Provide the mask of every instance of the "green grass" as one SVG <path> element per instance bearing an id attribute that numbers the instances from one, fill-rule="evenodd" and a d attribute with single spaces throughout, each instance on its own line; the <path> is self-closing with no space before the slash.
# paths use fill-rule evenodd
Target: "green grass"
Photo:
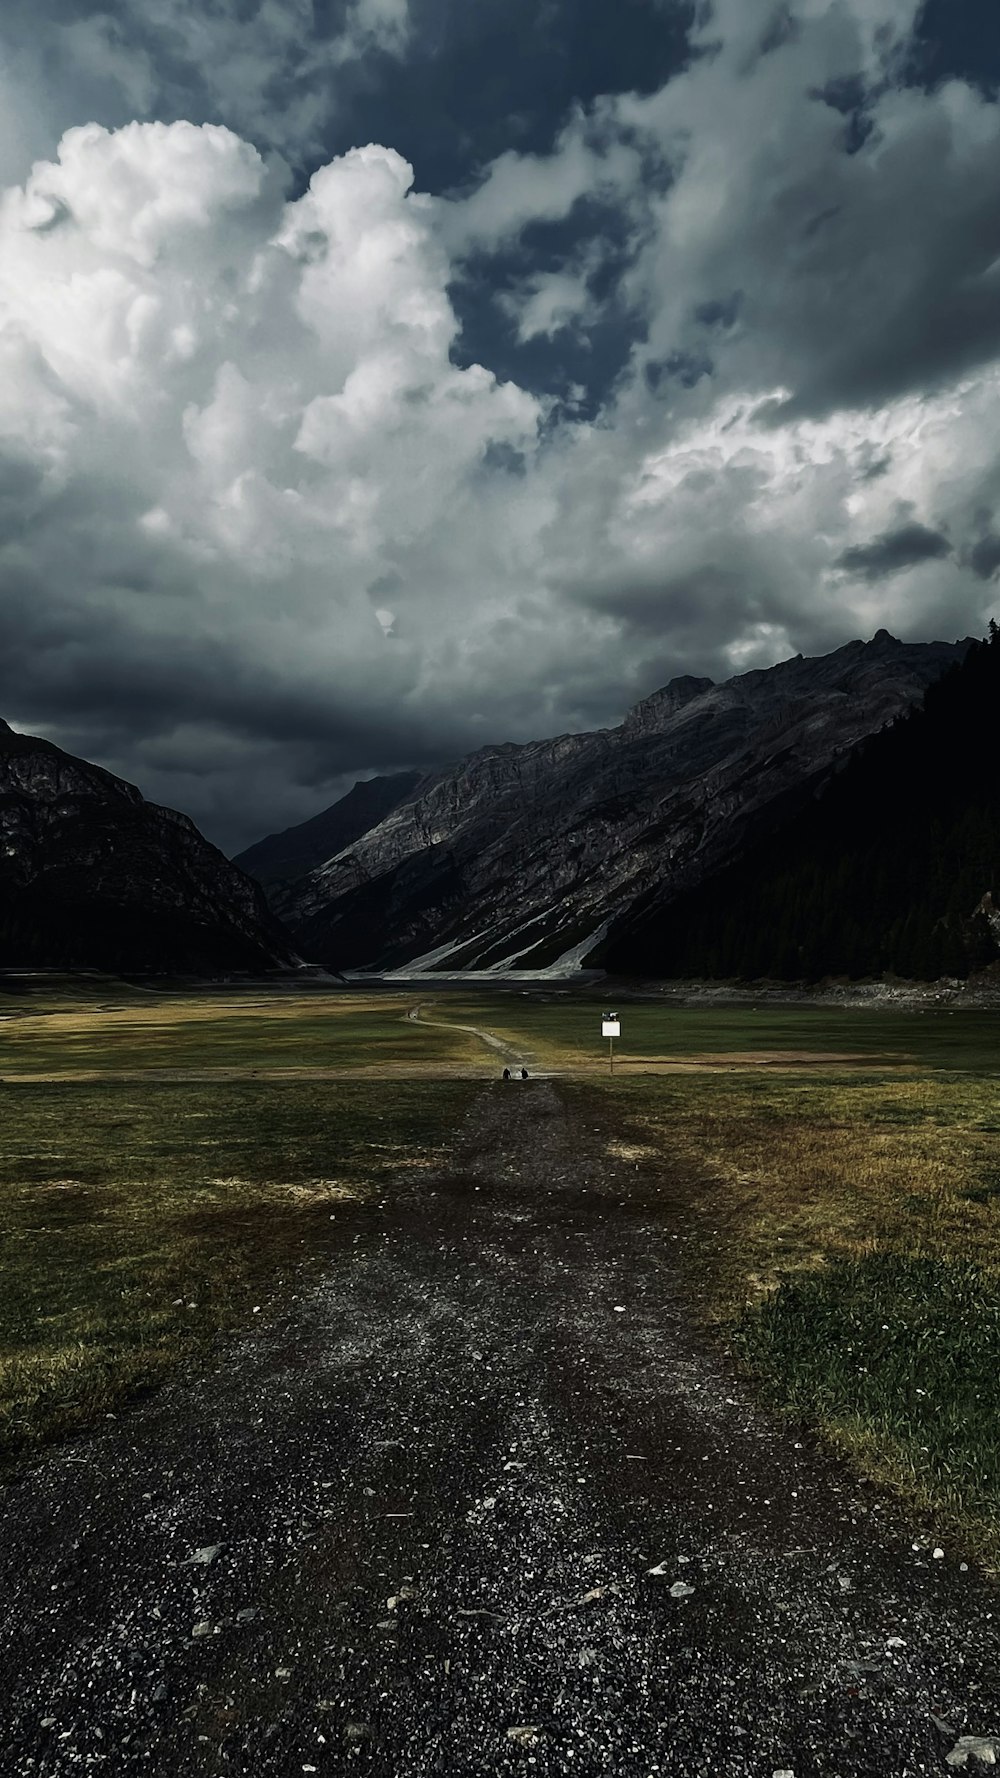
<path id="1" fill-rule="evenodd" d="M 172 1083 L 70 1085 L 53 1083 L 7 1084 L 0 1091 L 0 1452 L 6 1454 L 85 1425 L 204 1345 L 220 1328 L 244 1322 L 279 1299 L 291 1279 L 319 1265 L 376 1192 L 392 1190 L 401 1173 L 437 1163 L 474 1087 L 460 1083 L 248 1082 L 219 1085 Z"/>
<path id="2" fill-rule="evenodd" d="M 622 1037 L 616 1044 L 616 1056 L 624 1066 L 635 1057 L 660 1057 L 666 1060 L 754 1051 L 833 1052 L 911 1062 L 927 1067 L 982 1072 L 1000 1072 L 1000 1016 L 992 1012 L 934 1010 L 908 1012 L 830 1007 L 747 1007 L 687 1006 L 651 1001 L 616 1003 L 622 1022 Z M 481 1025 L 535 1050 L 540 1062 L 573 1066 L 606 1066 L 608 1045 L 600 1037 L 600 1020 L 608 999 L 533 990 L 471 996 L 442 994 L 429 1003 L 434 1017 Z"/>
<path id="3" fill-rule="evenodd" d="M 1000 1082 L 984 1072 L 925 1072 L 903 1075 L 838 1072 L 821 1077 L 786 1074 L 621 1078 L 578 1086 L 644 1155 L 642 1171 L 683 1207 L 689 1236 L 685 1248 L 692 1295 L 781 1412 L 811 1425 L 864 1472 L 894 1487 L 995 1567 L 1000 1559 Z"/>
<path id="4" fill-rule="evenodd" d="M 807 1420 L 871 1471 L 903 1488 L 912 1499 L 973 1541 L 995 1561 L 1000 1545 L 1000 1272 L 970 1260 L 882 1249 L 860 1257 L 836 1259 L 822 1271 L 788 1279 L 768 1301 L 736 1322 L 735 1345 L 787 1414 Z"/>

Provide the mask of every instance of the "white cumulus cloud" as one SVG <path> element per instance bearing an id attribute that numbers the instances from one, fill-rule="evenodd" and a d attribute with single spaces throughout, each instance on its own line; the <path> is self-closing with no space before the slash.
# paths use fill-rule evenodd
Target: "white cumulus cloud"
<path id="1" fill-rule="evenodd" d="M 610 98 L 569 118 L 549 155 L 504 153 L 461 195 L 430 198 L 392 145 L 361 145 L 322 166 L 294 198 L 283 165 L 235 128 L 181 121 L 73 126 L 0 199 L 0 713 L 101 758 L 237 843 L 313 810 L 346 776 L 440 759 L 479 744 L 609 721 L 675 671 L 732 672 L 888 625 L 912 637 L 978 630 L 995 605 L 1000 529 L 994 413 L 1000 388 L 1000 109 L 958 80 L 930 92 L 902 86 L 900 70 L 916 8 L 906 0 L 793 0 L 775 12 L 722 0 L 698 24 L 690 64 L 653 95 Z M 620 323 L 625 367 L 596 412 L 550 400 L 465 358 L 453 298 L 470 265 L 487 279 L 495 255 L 499 312 L 525 349 Z M 344 31 L 393 45 L 408 23 L 398 0 L 357 0 Z M 566 227 L 564 263 L 534 264 L 526 248 L 541 227 Z M 188 41 L 201 25 L 177 0 L 160 0 L 159 22 Z M 289 23 L 286 8 L 258 10 L 248 55 Z M 111 74 L 141 95 L 148 70 L 111 61 Z M 226 8 L 204 15 L 211 48 Z"/>

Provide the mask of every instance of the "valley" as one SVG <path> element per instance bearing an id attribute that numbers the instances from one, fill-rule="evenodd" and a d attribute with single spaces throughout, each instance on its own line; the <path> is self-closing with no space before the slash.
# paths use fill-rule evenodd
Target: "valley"
<path id="1" fill-rule="evenodd" d="M 930 1295 L 970 1263 L 981 1272 L 984 1303 L 1000 1260 L 1000 1126 L 992 1108 L 998 1067 L 994 1013 L 761 1005 L 683 1006 L 650 998 L 623 1002 L 623 1035 L 611 1075 L 596 991 L 448 991 L 231 989 L 152 993 L 109 981 L 86 992 L 70 978 L 8 1002 L 0 1027 L 2 1053 L 4 1288 L 0 1295 L 0 1436 L 9 1453 L 88 1420 L 244 1319 L 249 1296 L 279 1304 L 293 1279 L 327 1264 L 343 1199 L 357 1205 L 391 1198 L 395 1179 L 446 1162 L 456 1122 L 480 1095 L 501 1092 L 504 1064 L 550 1082 L 562 1105 L 600 1116 L 647 1186 L 695 1231 L 688 1272 L 704 1323 L 737 1337 L 773 1394 L 809 1416 L 810 1395 L 797 1370 L 805 1351 L 781 1348 L 778 1309 L 823 1319 L 838 1293 L 858 1288 L 872 1257 L 922 1255 L 945 1268 Z M 974 1415 L 978 1480 L 971 1491 L 939 1443 L 919 1454 L 927 1426 L 909 1387 L 906 1413 L 879 1417 L 842 1375 L 831 1395 L 822 1378 L 810 1379 L 826 1435 L 895 1485 L 987 1537 L 981 1485 L 1000 1510 L 1000 1460 Z M 922 1308 L 900 1308 L 917 1341 Z M 894 1363 L 917 1362 L 904 1337 Z M 979 1313 L 965 1305 L 960 1319 L 967 1334 Z M 974 1340 L 962 1363 L 978 1365 Z"/>

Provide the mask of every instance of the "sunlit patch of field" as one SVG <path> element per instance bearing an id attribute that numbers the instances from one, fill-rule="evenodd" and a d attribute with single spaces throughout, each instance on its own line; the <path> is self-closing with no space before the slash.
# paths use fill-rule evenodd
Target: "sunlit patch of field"
<path id="1" fill-rule="evenodd" d="M 225 1327 L 250 1321 L 255 1307 L 266 1313 L 295 1280 L 307 1280 L 337 1243 L 364 1232 L 368 1203 L 428 1167 L 440 1164 L 475 1085 L 452 1082 L 379 1084 L 360 1081 L 226 1084 L 108 1082 L 89 1086 L 8 1082 L 0 1091 L 0 1455 L 87 1425 L 139 1386 L 153 1383 Z"/>
<path id="2" fill-rule="evenodd" d="M 682 1056 L 630 1055 L 617 1061 L 616 1070 L 619 1074 L 656 1069 L 666 1072 L 695 1072 L 766 1068 L 777 1070 L 809 1070 L 850 1067 L 870 1070 L 909 1065 L 911 1059 L 902 1054 L 870 1055 L 863 1053 L 817 1050 L 763 1050 L 748 1048 L 726 1052 L 692 1053 Z"/>
<path id="3" fill-rule="evenodd" d="M 658 1158 L 658 1149 L 651 1145 L 612 1139 L 607 1146 L 607 1153 L 610 1158 L 620 1161 L 636 1163 Z"/>
<path id="4" fill-rule="evenodd" d="M 38 1011 L 22 1002 L 15 1008 L 0 1002 L 0 1075 L 4 1077 L 132 1076 L 146 1072 L 197 1071 L 217 1076 L 254 1072 L 300 1076 L 312 1071 L 376 1073 L 385 1070 L 491 1072 L 489 1058 L 475 1038 L 458 1030 L 419 1025 L 407 1017 L 413 1001 L 406 997 L 331 991 L 327 996 L 283 993 L 143 997 L 139 1002 L 71 1005 Z"/>

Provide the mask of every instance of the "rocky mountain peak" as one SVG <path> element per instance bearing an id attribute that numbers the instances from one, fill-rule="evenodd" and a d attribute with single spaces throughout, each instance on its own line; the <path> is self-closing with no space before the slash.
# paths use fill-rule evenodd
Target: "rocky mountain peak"
<path id="1" fill-rule="evenodd" d="M 687 705 L 715 687 L 711 678 L 686 674 L 675 677 L 665 686 L 642 700 L 629 711 L 621 726 L 621 733 L 628 737 L 655 732 Z"/>

